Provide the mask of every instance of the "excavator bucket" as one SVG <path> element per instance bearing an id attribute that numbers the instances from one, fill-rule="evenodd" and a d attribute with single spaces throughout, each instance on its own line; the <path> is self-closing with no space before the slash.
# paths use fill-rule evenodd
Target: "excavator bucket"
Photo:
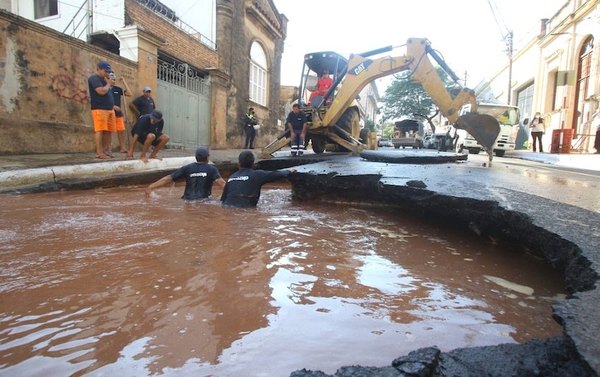
<path id="1" fill-rule="evenodd" d="M 474 137 L 477 142 L 484 148 L 490 157 L 490 161 L 493 151 L 493 147 L 500 131 L 500 126 L 498 120 L 491 116 L 486 114 L 469 113 L 459 117 L 455 123 L 456 128 L 465 130 Z"/>

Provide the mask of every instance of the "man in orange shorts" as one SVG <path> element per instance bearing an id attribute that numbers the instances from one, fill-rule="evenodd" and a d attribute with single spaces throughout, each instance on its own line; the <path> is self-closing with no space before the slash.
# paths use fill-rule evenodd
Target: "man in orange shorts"
<path id="1" fill-rule="evenodd" d="M 125 146 L 125 132 L 126 130 L 125 126 L 124 113 L 122 109 L 121 102 L 122 96 L 131 96 L 129 88 L 126 82 L 122 77 L 120 78 L 126 88 L 124 89 L 116 85 L 116 76 L 113 71 L 109 75 L 110 82 L 112 86 L 111 91 L 113 96 L 114 104 L 114 109 L 116 120 L 116 129 L 119 145 L 119 149 L 121 153 L 127 153 L 127 150 Z"/>
<path id="2" fill-rule="evenodd" d="M 96 67 L 96 73 L 92 75 L 88 78 L 88 84 L 90 96 L 91 113 L 94 126 L 96 153 L 96 158 L 103 159 L 111 159 L 109 155 L 111 132 L 116 132 L 116 125 L 113 96 L 111 92 L 111 85 L 109 81 L 109 73 L 113 71 L 110 65 L 107 61 L 100 61 Z"/>

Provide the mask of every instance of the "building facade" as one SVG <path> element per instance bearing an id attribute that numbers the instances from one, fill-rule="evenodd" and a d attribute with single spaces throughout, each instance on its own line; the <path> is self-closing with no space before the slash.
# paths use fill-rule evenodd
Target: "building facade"
<path id="1" fill-rule="evenodd" d="M 374 122 L 372 123 L 377 124 L 377 117 L 379 113 L 378 105 L 380 98 L 376 83 L 374 81 L 370 83 L 360 92 L 358 100 L 362 122 L 364 126 L 366 121 Z"/>
<path id="2" fill-rule="evenodd" d="M 220 67 L 228 79 L 226 102 L 220 102 L 225 111 L 224 120 L 228 125 L 226 132 L 221 138 L 227 140 L 229 147 L 238 147 L 243 145 L 242 117 L 250 106 L 254 108 L 261 127 L 258 133 L 255 145 L 260 147 L 266 145 L 277 136 L 280 113 L 279 105 L 281 61 L 287 28 L 287 18 L 279 13 L 271 0 L 217 0 L 217 46 L 228 46 L 219 50 L 221 60 Z"/>
<path id="3" fill-rule="evenodd" d="M 67 133 L 90 135 L 71 142 L 45 143 L 45 153 L 91 150 L 93 135 L 89 113 L 86 78 L 94 72 L 95 62 L 105 59 L 112 63 L 117 75 L 126 79 L 134 96 L 140 95 L 142 87 L 151 86 L 158 107 L 166 118 L 166 131 L 171 137 L 170 146 L 191 148 L 203 144 L 218 148 L 241 147 L 243 142 L 242 128 L 239 121 L 249 104 L 255 107 L 263 125 L 258 141 L 270 139 L 275 132 L 279 111 L 279 70 L 287 19 L 278 13 L 272 1 L 230 1 L 212 0 L 200 17 L 202 22 L 212 25 L 206 35 L 189 26 L 171 9 L 157 0 L 84 0 L 68 4 L 54 0 L 40 1 L 13 0 L 0 3 L 9 12 L 3 12 L 2 43 L 0 47 L 0 62 L 5 70 L 18 72 L 19 80 L 7 80 L 0 95 L 0 118 L 10 118 L 14 126 L 10 132 L 0 127 L 0 138 L 22 140 L 18 147 L 0 148 L 0 153 L 38 153 L 40 146 L 26 141 L 25 135 L 37 135 L 55 123 L 66 125 Z M 52 98 L 52 90 L 30 93 L 26 89 L 32 87 L 52 88 L 53 71 L 44 69 L 45 57 L 53 57 L 71 78 L 67 86 L 76 87 L 85 98 L 79 102 L 63 96 L 59 102 Z M 64 109 L 59 117 L 45 111 L 36 111 L 35 107 L 40 108 Z M 46 127 L 19 127 L 19 119 L 35 124 L 44 124 Z M 53 35 L 53 43 L 42 45 L 35 43 Z M 25 62 L 38 68 L 33 77 Z M 67 55 L 55 56 L 55 51 L 71 51 Z M 129 113 L 129 126 L 135 121 Z M 52 137 L 45 133 L 39 137 Z M 14 103 L 20 104 L 17 112 Z"/>
<path id="4" fill-rule="evenodd" d="M 591 117 L 598 107 L 600 98 L 600 50 L 596 45 L 600 38 L 600 0 L 568 0 L 547 19 L 540 20 L 540 30 L 538 35 L 534 36 L 523 46 L 518 46 L 511 63 L 504 66 L 487 82 L 478 91 L 491 93 L 494 98 L 503 103 L 510 103 L 519 107 L 521 111 L 522 119 L 530 119 L 533 114 L 540 112 L 545 120 L 546 132 L 543 138 L 544 150 L 549 151 L 553 142 L 552 135 L 568 132 L 555 130 L 571 130 L 570 151 L 593 152 L 595 130 L 591 128 Z"/>

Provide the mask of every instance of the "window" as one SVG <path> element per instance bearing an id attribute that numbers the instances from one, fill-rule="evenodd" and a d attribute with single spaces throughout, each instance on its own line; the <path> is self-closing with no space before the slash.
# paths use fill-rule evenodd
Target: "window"
<path id="1" fill-rule="evenodd" d="M 267 105 L 266 100 L 267 76 L 267 62 L 265 52 L 259 43 L 253 42 L 250 53 L 250 69 L 249 86 L 250 100 L 258 104 L 265 106 Z"/>
<path id="2" fill-rule="evenodd" d="M 58 15 L 58 0 L 34 0 L 34 18 L 37 19 L 45 18 L 46 17 Z"/>
<path id="3" fill-rule="evenodd" d="M 577 73 L 576 96 L 576 109 L 574 123 L 572 128 L 576 129 L 575 134 L 584 133 L 583 126 L 587 119 L 583 119 L 585 115 L 591 113 L 589 109 L 590 105 L 586 103 L 586 99 L 589 99 L 593 92 L 593 85 L 591 85 L 592 57 L 594 46 L 594 38 L 590 35 L 581 48 L 579 55 L 579 63 Z"/>
<path id="4" fill-rule="evenodd" d="M 532 107 L 533 101 L 534 87 L 534 83 L 531 84 L 522 89 L 517 92 L 517 105 L 521 112 L 524 118 L 530 119 L 535 114 Z"/>

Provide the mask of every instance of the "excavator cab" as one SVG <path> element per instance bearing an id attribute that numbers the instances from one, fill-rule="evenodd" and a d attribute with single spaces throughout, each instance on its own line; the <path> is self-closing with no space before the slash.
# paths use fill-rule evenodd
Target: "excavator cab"
<path id="1" fill-rule="evenodd" d="M 328 133 L 328 129 L 324 129 L 319 122 L 323 119 L 334 99 L 340 83 L 348 71 L 348 60 L 343 56 L 333 51 L 323 51 L 305 54 L 299 93 L 299 102 L 301 110 L 306 114 L 308 122 L 308 133 L 304 143 L 312 145 L 312 150 L 316 153 L 322 153 L 327 148 L 336 151 L 348 151 L 342 145 L 331 139 L 332 135 Z M 349 106 L 347 117 L 339 122 L 340 126 L 333 137 L 350 139 L 354 128 L 360 127 L 357 104 Z M 321 77 L 325 72 L 328 76 L 325 81 L 329 80 L 328 84 L 323 86 Z"/>
<path id="2" fill-rule="evenodd" d="M 347 69 L 347 59 L 337 53 L 328 51 L 305 54 L 304 58 L 304 62 L 301 81 L 299 89 L 300 94 L 299 103 L 303 111 L 310 115 L 312 109 L 318 109 L 331 103 L 335 88 L 325 101 L 325 93 L 319 91 L 318 85 L 319 77 L 325 72 L 327 72 L 333 83 L 339 82 L 339 80 L 345 73 Z"/>

